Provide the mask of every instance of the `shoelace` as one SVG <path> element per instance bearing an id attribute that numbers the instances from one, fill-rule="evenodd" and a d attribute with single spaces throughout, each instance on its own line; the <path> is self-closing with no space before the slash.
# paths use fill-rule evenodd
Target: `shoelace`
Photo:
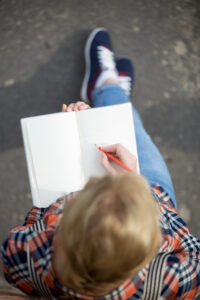
<path id="1" fill-rule="evenodd" d="M 119 83 L 120 87 L 124 90 L 127 96 L 130 96 L 131 94 L 131 77 L 127 76 L 121 76 L 117 77 L 119 78 Z"/>
<path id="2" fill-rule="evenodd" d="M 98 46 L 97 49 L 97 53 L 100 65 L 103 71 L 104 70 L 108 69 L 112 70 L 116 69 L 116 67 L 114 59 L 114 53 L 108 49 L 102 46 Z M 130 96 L 131 94 L 131 78 L 128 76 L 119 76 L 119 83 L 120 87 L 124 90 L 127 96 Z"/>
<path id="3" fill-rule="evenodd" d="M 98 46 L 97 49 L 97 53 L 98 57 L 102 70 L 111 69 L 111 70 L 115 69 L 114 53 L 108 49 L 102 46 Z"/>

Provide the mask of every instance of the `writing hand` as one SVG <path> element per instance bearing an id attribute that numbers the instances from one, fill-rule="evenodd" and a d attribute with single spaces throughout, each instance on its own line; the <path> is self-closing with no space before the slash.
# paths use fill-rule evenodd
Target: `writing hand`
<path id="1" fill-rule="evenodd" d="M 77 101 L 77 102 L 69 104 L 70 105 L 63 104 L 62 107 L 62 112 L 66 112 L 79 111 L 84 110 L 90 108 L 92 108 L 86 103 L 81 101 Z"/>
<path id="2" fill-rule="evenodd" d="M 104 147 L 102 147 L 102 150 L 106 152 L 109 152 L 117 156 L 121 162 L 122 162 L 128 167 L 133 171 L 131 172 L 136 172 L 137 170 L 137 158 L 126 149 L 123 145 L 119 144 L 114 144 Z M 112 175 L 118 175 L 124 172 L 128 172 L 126 170 L 114 163 L 115 164 L 111 164 L 111 162 L 108 158 L 105 153 L 101 152 L 102 154 L 101 163 L 105 170 Z"/>

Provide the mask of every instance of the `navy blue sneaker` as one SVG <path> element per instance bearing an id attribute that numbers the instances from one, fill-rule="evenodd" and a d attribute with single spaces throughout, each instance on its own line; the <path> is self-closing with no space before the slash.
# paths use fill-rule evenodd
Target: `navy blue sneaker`
<path id="1" fill-rule="evenodd" d="M 99 76 L 103 71 L 108 70 L 115 70 L 117 75 L 113 49 L 110 37 L 107 31 L 103 28 L 96 28 L 90 34 L 86 43 L 85 50 L 85 59 L 86 69 L 85 74 L 82 85 L 81 92 L 81 99 L 88 102 L 92 105 L 92 100 L 91 96 L 92 92 L 95 87 L 96 81 Z"/>
<path id="2" fill-rule="evenodd" d="M 131 98 L 132 93 L 134 84 L 134 69 L 133 64 L 131 60 L 127 58 L 119 58 L 121 59 L 116 59 L 116 67 L 118 74 L 118 81 L 120 86 L 125 92 L 128 97 Z"/>

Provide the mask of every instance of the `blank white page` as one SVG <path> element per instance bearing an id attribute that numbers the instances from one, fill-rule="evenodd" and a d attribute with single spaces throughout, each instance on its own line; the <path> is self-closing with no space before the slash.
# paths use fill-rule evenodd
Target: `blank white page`
<path id="1" fill-rule="evenodd" d="M 96 148 L 94 144 L 100 145 L 102 146 L 111 144 L 120 143 L 126 147 L 131 153 L 138 157 L 137 150 L 134 127 L 131 103 L 122 104 L 109 106 L 97 108 L 88 109 L 84 111 L 77 112 L 77 116 L 79 127 L 84 166 L 87 181 L 91 176 L 101 176 L 106 173 L 100 163 L 100 151 Z M 139 171 L 139 165 L 138 167 L 138 173 Z"/>
<path id="2" fill-rule="evenodd" d="M 69 113 L 58 113 L 28 118 L 22 120 L 23 133 L 24 137 L 28 169 L 32 195 L 34 205 L 40 207 L 45 207 L 51 204 L 59 197 L 82 188 L 85 182 L 83 172 L 78 129 L 76 121 L 75 112 Z"/>

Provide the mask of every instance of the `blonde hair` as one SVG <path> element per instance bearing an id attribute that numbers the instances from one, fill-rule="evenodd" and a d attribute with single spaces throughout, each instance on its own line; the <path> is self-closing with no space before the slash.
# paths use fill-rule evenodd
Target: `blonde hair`
<path id="1" fill-rule="evenodd" d="M 107 175 L 102 178 L 95 178 L 91 179 L 82 191 L 66 205 L 63 216 L 59 225 L 58 234 L 58 239 L 62 245 L 66 258 L 65 263 L 61 266 L 62 270 L 62 281 L 70 288 L 77 292 L 89 295 L 102 296 L 108 293 L 128 279 L 132 278 L 155 256 L 160 244 L 161 236 L 158 219 L 158 212 L 156 204 L 146 180 L 142 176 L 135 174 L 126 174 L 119 176 L 113 176 Z"/>

